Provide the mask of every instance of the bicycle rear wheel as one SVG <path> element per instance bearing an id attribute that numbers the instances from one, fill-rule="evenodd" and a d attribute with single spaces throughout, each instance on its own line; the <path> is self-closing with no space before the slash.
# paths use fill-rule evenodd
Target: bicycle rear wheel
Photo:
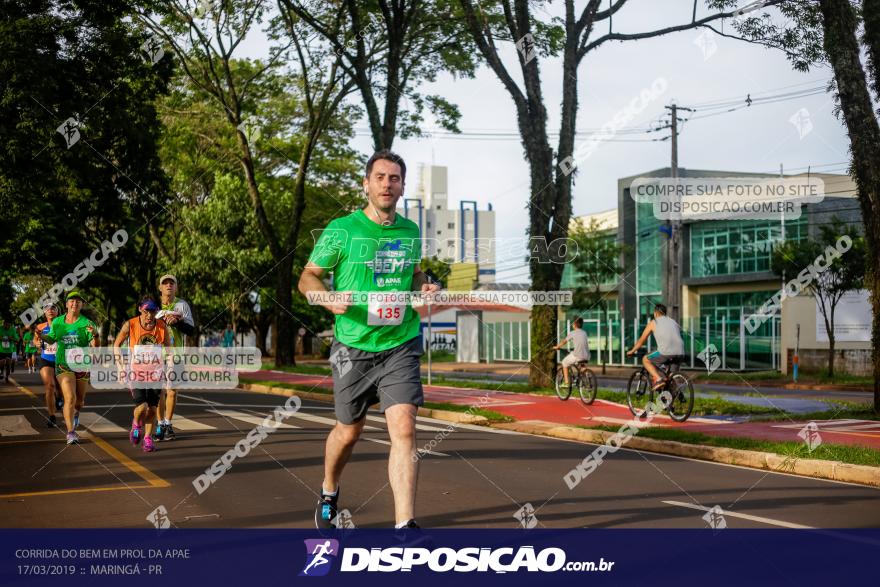
<path id="1" fill-rule="evenodd" d="M 580 372 L 578 378 L 578 389 L 581 400 L 586 406 L 592 404 L 596 397 L 597 391 L 597 380 L 595 375 L 590 368 L 583 368 Z"/>
<path id="2" fill-rule="evenodd" d="M 633 415 L 639 417 L 643 416 L 646 412 L 647 406 L 653 399 L 653 393 L 651 389 L 650 379 L 647 373 L 643 369 L 634 372 L 629 381 L 627 387 L 626 395 L 629 408 Z"/>
<path id="3" fill-rule="evenodd" d="M 694 403 L 694 391 L 691 382 L 687 377 L 680 373 L 675 373 L 670 379 L 667 388 L 672 397 L 669 405 L 667 409 L 669 415 L 674 421 L 683 422 L 689 417 L 693 409 Z"/>
<path id="4" fill-rule="evenodd" d="M 555 391 L 560 400 L 565 401 L 571 396 L 571 385 L 565 383 L 563 370 L 564 368 L 560 366 L 557 370 L 555 381 Z"/>

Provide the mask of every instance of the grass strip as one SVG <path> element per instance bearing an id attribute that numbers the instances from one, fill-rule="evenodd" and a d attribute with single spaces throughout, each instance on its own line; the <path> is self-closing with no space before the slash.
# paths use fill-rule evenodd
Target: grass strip
<path id="1" fill-rule="evenodd" d="M 827 460 L 859 465 L 880 466 L 880 451 L 865 447 L 824 443 L 811 452 L 804 442 L 782 441 L 775 441 L 741 437 L 716 436 L 670 428 L 641 428 L 636 436 L 647 438 L 680 442 L 685 444 L 702 445 L 727 448 L 775 453 L 785 457 Z M 606 426 L 581 426 L 581 428 L 605 430 L 611 432 L 617 432 L 620 427 Z"/>

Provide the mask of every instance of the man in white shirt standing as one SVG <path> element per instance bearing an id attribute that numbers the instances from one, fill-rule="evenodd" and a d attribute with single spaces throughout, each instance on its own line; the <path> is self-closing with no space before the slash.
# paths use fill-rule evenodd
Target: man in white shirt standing
<path id="1" fill-rule="evenodd" d="M 570 380 L 569 367 L 580 361 L 587 361 L 591 358 L 587 333 L 582 329 L 583 321 L 582 317 L 576 317 L 572 324 L 572 328 L 567 337 L 554 347 L 554 350 L 558 350 L 571 340 L 574 346 L 572 350 L 562 361 L 565 384 L 569 386 Z"/>

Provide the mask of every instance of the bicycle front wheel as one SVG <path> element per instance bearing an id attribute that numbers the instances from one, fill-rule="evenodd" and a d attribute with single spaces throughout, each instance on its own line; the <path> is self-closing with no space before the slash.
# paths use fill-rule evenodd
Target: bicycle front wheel
<path id="1" fill-rule="evenodd" d="M 669 415 L 674 421 L 683 422 L 689 417 L 693 409 L 694 403 L 694 391 L 691 382 L 687 377 L 680 373 L 675 373 L 671 378 L 667 388 L 672 397 L 669 405 L 667 409 Z"/>
<path id="2" fill-rule="evenodd" d="M 597 391 L 597 380 L 595 375 L 590 368 L 584 368 L 580 373 L 578 379 L 578 389 L 581 400 L 586 406 L 592 404 L 596 397 Z"/>
<path id="3" fill-rule="evenodd" d="M 561 366 L 557 371 L 555 382 L 555 391 L 560 400 L 565 401 L 571 396 L 571 385 L 565 383 L 563 369 Z"/>
<path id="4" fill-rule="evenodd" d="M 647 407 L 653 398 L 649 375 L 643 370 L 639 370 L 634 372 L 629 381 L 627 387 L 626 395 L 629 408 L 634 416 L 640 417 L 646 414 Z"/>

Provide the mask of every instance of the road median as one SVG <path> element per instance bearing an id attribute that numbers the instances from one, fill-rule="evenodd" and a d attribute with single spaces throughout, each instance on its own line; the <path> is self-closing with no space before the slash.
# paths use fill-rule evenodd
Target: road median
<path id="1" fill-rule="evenodd" d="M 775 472 L 853 483 L 880 488 L 880 467 L 853 464 L 826 460 L 802 458 L 768 452 L 737 449 L 646 438 L 635 436 L 627 441 L 626 448 L 747 467 Z M 540 421 L 520 421 L 511 423 L 492 424 L 493 427 L 507 430 L 596 444 L 604 444 L 617 433 L 601 430 L 587 429 Z"/>

